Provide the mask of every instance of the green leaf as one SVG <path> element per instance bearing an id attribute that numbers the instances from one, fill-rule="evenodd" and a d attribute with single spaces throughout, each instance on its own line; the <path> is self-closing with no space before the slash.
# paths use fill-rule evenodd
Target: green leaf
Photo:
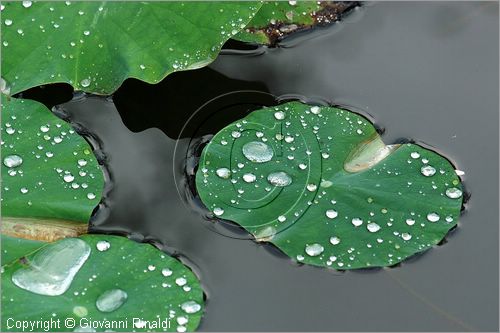
<path id="1" fill-rule="evenodd" d="M 9 263 L 18 258 L 37 249 L 42 246 L 44 242 L 33 240 L 11 237 L 1 234 L 1 261 L 2 265 Z"/>
<path id="2" fill-rule="evenodd" d="M 339 20 L 344 13 L 359 5 L 360 2 L 321 1 L 276 1 L 272 2 L 264 2 L 260 10 L 242 31 L 232 38 L 242 41 L 261 44 L 274 45 L 280 40 L 289 35 L 295 32 L 317 26 L 324 26 Z"/>
<path id="3" fill-rule="evenodd" d="M 12 236 L 49 241 L 66 236 L 74 236 L 86 231 L 87 223 L 94 208 L 98 203 L 102 194 L 104 183 L 103 173 L 93 154 L 90 145 L 67 123 L 57 117 L 43 105 L 34 101 L 18 99 L 9 99 L 2 95 L 2 174 L 3 178 L 2 199 L 2 232 Z"/>
<path id="4" fill-rule="evenodd" d="M 126 78 L 133 77 L 155 84 L 172 72 L 198 68 L 206 65 L 214 60 L 224 42 L 246 25 L 261 5 L 257 2 L 102 2 L 89 1 L 67 2 L 58 1 L 38 2 L 25 1 L 21 2 L 2 2 L 2 21 L 2 76 L 10 85 L 12 94 L 46 83 L 65 82 L 80 90 L 100 94 L 112 94 Z"/>
<path id="5" fill-rule="evenodd" d="M 31 321 L 60 321 L 60 325 L 56 327 L 52 326 L 50 331 L 72 331 L 76 328 L 83 329 L 91 321 L 103 325 L 122 322 L 122 327 L 93 327 L 97 331 L 111 330 L 116 331 L 193 331 L 198 325 L 203 313 L 203 291 L 196 276 L 179 261 L 165 254 L 149 244 L 140 244 L 122 237 L 105 235 L 85 235 L 78 238 L 66 238 L 44 246 L 37 251 L 4 267 L 2 275 L 2 331 L 18 331 L 8 319 Z M 167 319 L 170 326 L 166 328 L 150 326 L 158 322 L 158 317 L 160 322 Z M 142 327 L 133 326 L 134 318 L 140 318 L 147 325 Z M 74 323 L 75 327 L 69 327 L 63 323 L 66 318 L 73 318 L 67 322 Z M 31 331 L 43 331 L 40 327 Z"/>
<path id="6" fill-rule="evenodd" d="M 197 188 L 202 201 L 215 216 L 236 222 L 255 236 L 258 241 L 270 241 L 294 260 L 313 265 L 344 269 L 385 266 L 393 265 L 416 253 L 426 250 L 439 243 L 457 222 L 462 206 L 462 187 L 453 167 L 448 160 L 434 152 L 415 144 L 385 145 L 370 122 L 358 114 L 331 107 L 320 107 L 291 102 L 277 107 L 258 110 L 218 132 L 203 150 L 196 178 Z"/>

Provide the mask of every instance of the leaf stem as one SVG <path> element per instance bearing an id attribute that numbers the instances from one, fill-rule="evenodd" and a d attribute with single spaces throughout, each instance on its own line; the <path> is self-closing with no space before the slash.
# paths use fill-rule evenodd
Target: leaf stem
<path id="1" fill-rule="evenodd" d="M 55 241 L 67 237 L 77 237 L 83 234 L 86 234 L 88 230 L 88 224 L 84 223 L 66 220 L 44 219 L 17 217 L 2 217 L 1 226 L 1 233 L 8 236 L 19 238 L 42 241 L 49 242 Z"/>

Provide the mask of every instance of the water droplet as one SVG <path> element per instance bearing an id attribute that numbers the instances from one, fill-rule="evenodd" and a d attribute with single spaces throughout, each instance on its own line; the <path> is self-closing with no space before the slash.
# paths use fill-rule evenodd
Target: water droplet
<path id="1" fill-rule="evenodd" d="M 148 265 L 148 267 L 147 267 L 149 271 L 153 271 L 157 268 L 153 265 Z"/>
<path id="2" fill-rule="evenodd" d="M 353 218 L 351 222 L 352 222 L 353 225 L 357 227 L 362 225 L 363 224 L 363 220 L 359 218 Z"/>
<path id="3" fill-rule="evenodd" d="M 19 269 L 12 274 L 12 282 L 17 286 L 23 289 L 40 295 L 55 296 L 62 295 L 70 286 L 75 276 L 87 259 L 91 251 L 90 246 L 83 240 L 76 238 L 68 238 L 46 245 L 36 252 L 28 262 L 27 266 Z"/>
<path id="4" fill-rule="evenodd" d="M 31 7 L 32 3 L 32 1 L 23 1 L 22 4 L 24 8 L 28 8 Z"/>
<path id="5" fill-rule="evenodd" d="M 303 163 L 300 163 L 302 164 L 298 164 L 300 165 L 298 166 L 301 170 L 305 170 L 307 167 L 307 165 Z"/>
<path id="6" fill-rule="evenodd" d="M 334 210 L 327 210 L 326 213 L 325 213 L 328 218 L 332 219 L 337 217 L 338 216 L 338 212 Z"/>
<path id="7" fill-rule="evenodd" d="M 446 222 L 449 223 L 453 222 L 453 217 L 451 216 L 447 216 L 445 219 Z"/>
<path id="8" fill-rule="evenodd" d="M 294 137 L 290 136 L 285 136 L 285 142 L 290 143 L 292 143 L 294 141 Z"/>
<path id="9" fill-rule="evenodd" d="M 330 242 L 332 245 L 336 245 L 340 243 L 340 238 L 339 238 L 335 236 L 330 238 Z"/>
<path id="10" fill-rule="evenodd" d="M 91 83 L 90 79 L 87 78 L 82 80 L 81 81 L 80 83 L 82 87 L 86 87 L 90 86 L 90 82 Z"/>
<path id="11" fill-rule="evenodd" d="M 45 133 L 49 131 L 49 127 L 46 125 L 42 125 L 40 128 L 41 132 Z"/>
<path id="12" fill-rule="evenodd" d="M 233 131 L 231 134 L 231 135 L 233 138 L 237 138 L 241 137 L 241 132 L 237 131 Z"/>
<path id="13" fill-rule="evenodd" d="M 29 192 L 29 190 L 25 187 L 24 187 L 20 189 L 20 192 L 23 194 L 25 194 Z"/>
<path id="14" fill-rule="evenodd" d="M 285 222 L 286 221 L 286 217 L 282 215 L 281 214 L 278 218 L 278 221 L 281 222 Z"/>
<path id="15" fill-rule="evenodd" d="M 231 173 L 229 169 L 227 168 L 220 168 L 216 170 L 216 173 L 220 178 L 227 179 L 230 177 Z"/>
<path id="16" fill-rule="evenodd" d="M 381 227 L 376 223 L 372 222 L 370 223 L 368 223 L 367 226 L 368 231 L 372 232 L 373 233 L 374 233 L 380 230 Z"/>
<path id="17" fill-rule="evenodd" d="M 110 247 L 110 243 L 108 241 L 104 240 L 96 242 L 96 246 L 97 250 L 102 251 L 100 252 L 107 251 Z"/>
<path id="18" fill-rule="evenodd" d="M 13 21 L 10 19 L 5 19 L 4 23 L 5 23 L 6 26 L 8 26 L 12 25 Z"/>
<path id="19" fill-rule="evenodd" d="M 417 152 L 413 152 L 409 155 L 414 159 L 416 159 L 420 158 L 420 154 Z"/>
<path id="20" fill-rule="evenodd" d="M 316 114 L 316 115 L 320 113 L 320 108 L 318 106 L 314 106 L 310 108 L 311 113 Z"/>
<path id="21" fill-rule="evenodd" d="M 287 2 L 290 4 L 288 5 L 294 6 L 298 3 L 297 2 L 296 0 L 291 0 Z"/>
<path id="22" fill-rule="evenodd" d="M 218 207 L 217 207 L 213 209 L 213 213 L 217 216 L 221 216 L 224 212 L 224 210 L 222 208 Z"/>
<path id="23" fill-rule="evenodd" d="M 407 241 L 411 239 L 413 237 L 408 233 L 402 233 L 401 236 L 403 240 Z"/>
<path id="24" fill-rule="evenodd" d="M 78 165 L 83 167 L 83 166 L 87 165 L 87 161 L 84 159 L 80 159 L 77 161 Z"/>
<path id="25" fill-rule="evenodd" d="M 95 199 L 96 197 L 97 196 L 93 193 L 88 193 L 87 196 L 88 199 L 91 200 Z"/>
<path id="26" fill-rule="evenodd" d="M 242 176 L 242 177 L 245 182 L 250 183 L 254 182 L 256 180 L 256 176 L 254 174 L 250 173 L 247 173 Z"/>
<path id="27" fill-rule="evenodd" d="M 15 155 L 9 155 L 4 158 L 3 163 L 6 167 L 13 168 L 20 166 L 23 162 L 23 158 L 22 160 L 21 156 L 17 155 L 13 154 Z"/>
<path id="28" fill-rule="evenodd" d="M 431 222 L 435 222 L 439 221 L 440 217 L 437 213 L 433 212 L 427 215 L 427 220 Z"/>
<path id="29" fill-rule="evenodd" d="M 82 33 L 86 36 L 90 35 L 90 31 L 86 30 Z"/>
<path id="30" fill-rule="evenodd" d="M 267 179 L 270 184 L 278 187 L 282 187 L 290 185 L 292 182 L 292 178 L 286 173 L 281 171 L 279 172 L 274 172 L 268 175 Z"/>
<path id="31" fill-rule="evenodd" d="M 406 219 L 406 224 L 410 226 L 411 226 L 415 224 L 415 220 L 413 219 Z"/>
<path id="32" fill-rule="evenodd" d="M 461 176 L 462 176 L 466 173 L 465 172 L 457 169 L 458 170 L 455 170 L 456 175 Z"/>
<path id="33" fill-rule="evenodd" d="M 181 305 L 181 309 L 185 312 L 189 314 L 192 314 L 197 312 L 201 310 L 201 306 L 197 303 L 194 301 L 187 301 Z"/>
<path id="34" fill-rule="evenodd" d="M 309 184 L 306 186 L 307 190 L 308 190 L 312 192 L 316 190 L 317 189 L 317 185 L 315 184 Z"/>
<path id="35" fill-rule="evenodd" d="M 74 176 L 71 174 L 65 174 L 63 177 L 64 181 L 67 183 L 69 183 L 73 181 L 74 180 Z"/>
<path id="36" fill-rule="evenodd" d="M 261 163 L 267 162 L 271 160 L 274 154 L 272 148 L 265 143 L 256 141 L 252 141 L 245 144 L 242 148 L 243 155 L 252 162 Z"/>
<path id="37" fill-rule="evenodd" d="M 175 280 L 175 281 L 178 286 L 184 286 L 187 282 L 187 281 L 184 277 L 180 277 Z"/>
<path id="38" fill-rule="evenodd" d="M 456 199 L 461 197 L 462 195 L 462 191 L 459 189 L 454 187 L 452 188 L 448 188 L 446 191 L 446 196 L 447 196 L 452 199 Z"/>
<path id="39" fill-rule="evenodd" d="M 281 111 L 278 111 L 274 113 L 274 117 L 278 120 L 283 120 L 285 117 L 285 113 Z"/>
<path id="40" fill-rule="evenodd" d="M 168 268 L 164 268 L 163 270 L 162 268 L 162 272 L 161 270 L 163 276 L 167 277 L 172 275 L 173 271 Z"/>
<path id="41" fill-rule="evenodd" d="M 317 256 L 321 254 L 324 250 L 323 246 L 317 243 L 313 243 L 315 244 L 307 245 L 305 248 L 305 252 L 310 256 Z"/>
<path id="42" fill-rule="evenodd" d="M 127 299 L 127 293 L 120 289 L 112 289 L 105 292 L 98 297 L 96 301 L 96 306 L 100 312 L 112 312 L 118 309 L 124 304 Z"/>
<path id="43" fill-rule="evenodd" d="M 428 165 L 421 167 L 421 171 L 422 175 L 426 176 L 427 177 L 433 176 L 436 173 L 436 169 L 433 167 L 429 165 Z"/>

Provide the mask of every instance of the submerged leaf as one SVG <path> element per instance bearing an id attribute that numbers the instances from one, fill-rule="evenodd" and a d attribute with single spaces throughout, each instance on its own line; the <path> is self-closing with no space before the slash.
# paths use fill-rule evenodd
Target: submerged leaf
<path id="1" fill-rule="evenodd" d="M 358 114 L 332 107 L 308 106 L 295 101 L 275 107 L 255 111 L 243 119 L 228 126 L 215 135 L 203 151 L 196 177 L 197 189 L 204 204 L 218 217 L 236 222 L 254 235 L 258 241 L 270 241 L 294 260 L 313 265 L 347 269 L 393 265 L 416 253 L 423 251 L 439 243 L 451 228 L 456 225 L 462 205 L 462 187 L 453 167 L 448 160 L 434 152 L 415 144 L 385 145 L 370 122 Z M 228 176 L 222 177 L 219 171 L 226 169 Z"/>
<path id="2" fill-rule="evenodd" d="M 2 331 L 17 331 L 7 322 L 8 318 L 20 318 L 24 320 L 36 322 L 41 320 L 60 319 L 61 323 L 58 327 L 52 327 L 50 331 L 108 331 L 193 331 L 199 325 L 203 312 L 203 291 L 196 276 L 176 259 L 168 256 L 149 244 L 140 244 L 122 237 L 105 235 L 87 235 L 77 238 L 68 238 L 43 246 L 36 251 L 4 267 L 2 275 Z"/>
<path id="3" fill-rule="evenodd" d="M 242 41 L 261 44 L 265 44 L 274 46 L 279 40 L 295 32 L 314 27 L 328 25 L 341 19 L 342 15 L 360 4 L 360 2 L 324 1 L 270 1 L 264 3 L 261 8 L 255 16 L 242 31 L 232 38 Z"/>
<path id="4" fill-rule="evenodd" d="M 101 94 L 109 94 L 115 91 L 126 78 L 133 77 L 155 84 L 172 72 L 203 67 L 214 60 L 224 42 L 244 27 L 260 7 L 259 2 L 146 2 L 44 1 L 31 3 L 26 7 L 23 2 L 4 2 L 2 13 L 2 76 L 10 86 L 12 94 L 46 83 L 65 82 L 80 90 Z"/>
<path id="5" fill-rule="evenodd" d="M 2 199 L 2 233 L 12 236 L 48 241 L 67 236 L 75 236 L 86 231 L 87 223 L 94 208 L 100 200 L 104 184 L 104 177 L 90 146 L 70 125 L 57 117 L 43 105 L 34 101 L 18 99 L 8 99 L 2 95 L 2 174 L 3 178 Z"/>

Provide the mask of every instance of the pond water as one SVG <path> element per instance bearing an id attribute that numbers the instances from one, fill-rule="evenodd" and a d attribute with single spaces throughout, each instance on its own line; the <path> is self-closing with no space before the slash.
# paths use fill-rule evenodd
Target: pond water
<path id="1" fill-rule="evenodd" d="M 341 23 L 287 40 L 278 48 L 241 51 L 226 50 L 209 68 L 173 74 L 157 86 L 129 79 L 112 98 L 80 96 L 61 106 L 73 122 L 86 128 L 99 139 L 112 179 L 113 187 L 105 201 L 108 208 L 98 211 L 92 224 L 92 231 L 130 235 L 133 239 L 154 242 L 170 253 L 177 253 L 199 275 L 207 294 L 207 307 L 200 329 L 206 331 L 427 331 L 498 330 L 498 220 L 499 131 L 498 104 L 498 4 L 491 2 L 402 3 L 388 2 L 367 5 L 355 11 Z M 465 171 L 464 180 L 471 197 L 456 230 L 447 237 L 447 242 L 394 268 L 342 272 L 297 265 L 270 246 L 254 243 L 244 232 L 228 223 L 207 221 L 205 210 L 196 199 L 188 175 L 194 173 L 196 147 L 221 128 L 260 106 L 276 103 L 276 97 L 334 102 L 370 117 L 380 129 L 385 129 L 383 139 L 388 144 L 407 138 L 422 142 L 448 157 L 459 169 Z"/>

